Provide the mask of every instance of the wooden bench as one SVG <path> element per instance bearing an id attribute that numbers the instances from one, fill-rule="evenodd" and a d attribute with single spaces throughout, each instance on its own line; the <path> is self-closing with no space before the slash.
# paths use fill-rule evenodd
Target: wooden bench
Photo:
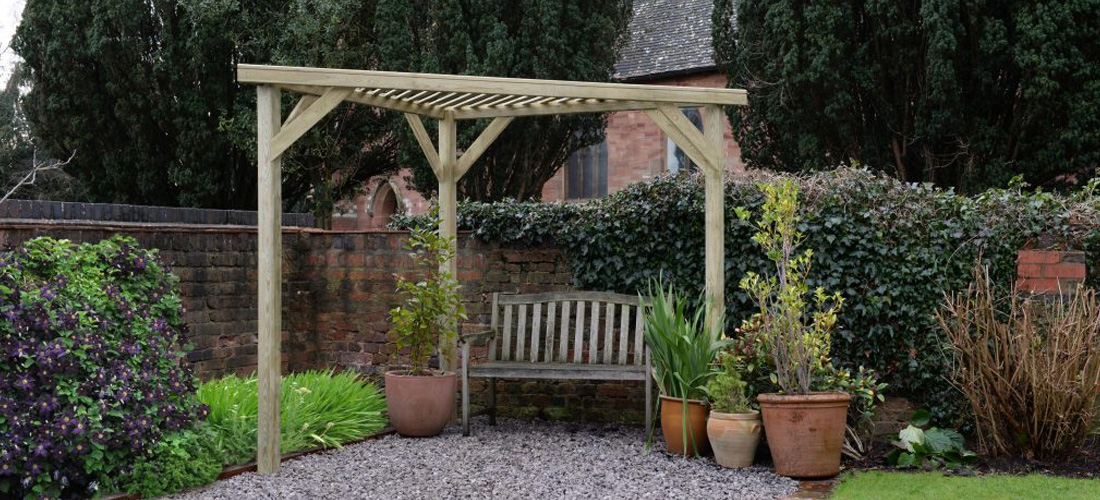
<path id="1" fill-rule="evenodd" d="M 634 296 L 603 292 L 564 292 L 520 295 L 493 294 L 490 330 L 460 335 L 459 342 L 462 349 L 462 406 L 464 435 L 470 435 L 469 378 L 488 378 L 489 399 L 488 410 L 491 424 L 495 424 L 495 378 L 625 381 L 645 381 L 647 433 L 652 423 L 652 385 L 649 354 L 645 346 L 643 334 L 643 313 L 649 302 Z M 488 339 L 487 362 L 471 364 L 470 349 L 471 341 Z"/>

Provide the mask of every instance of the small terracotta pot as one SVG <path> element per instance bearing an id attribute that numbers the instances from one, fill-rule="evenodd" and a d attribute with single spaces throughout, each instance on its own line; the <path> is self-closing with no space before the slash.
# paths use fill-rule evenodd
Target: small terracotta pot
<path id="1" fill-rule="evenodd" d="M 680 455 L 705 455 L 709 453 L 709 443 L 707 435 L 707 409 L 700 400 L 688 400 L 687 412 L 688 420 L 687 434 L 688 442 L 685 447 L 683 431 L 683 404 L 681 399 L 660 396 L 661 427 L 668 453 Z"/>
<path id="2" fill-rule="evenodd" d="M 835 477 L 840 471 L 841 450 L 845 435 L 846 417 L 850 399 L 848 394 L 836 392 L 799 395 L 762 394 L 758 396 L 769 446 L 777 474 L 790 477 L 805 478 Z"/>
<path id="3" fill-rule="evenodd" d="M 440 372 L 434 375 L 422 376 L 408 375 L 406 371 L 390 371 L 385 373 L 385 390 L 389 420 L 396 432 L 403 436 L 414 437 L 434 436 L 440 434 L 451 419 L 455 403 L 456 379 L 454 372 Z"/>
<path id="4" fill-rule="evenodd" d="M 709 416 L 707 423 L 707 434 L 717 462 L 724 467 L 748 467 L 752 465 L 760 439 L 762 428 L 761 418 L 759 412 L 753 411 L 746 413 L 724 413 L 712 411 Z"/>

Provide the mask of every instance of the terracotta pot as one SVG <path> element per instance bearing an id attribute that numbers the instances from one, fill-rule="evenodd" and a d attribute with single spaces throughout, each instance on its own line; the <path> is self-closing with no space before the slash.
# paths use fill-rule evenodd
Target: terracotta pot
<path id="1" fill-rule="evenodd" d="M 687 412 L 689 426 L 687 430 L 688 443 L 685 447 L 683 431 L 683 405 L 681 399 L 660 396 L 661 427 L 668 453 L 683 455 L 704 455 L 709 453 L 709 442 L 707 436 L 707 409 L 700 400 L 688 400 Z"/>
<path id="2" fill-rule="evenodd" d="M 724 413 L 712 411 L 707 422 L 707 434 L 717 462 L 724 467 L 748 467 L 753 464 L 755 453 L 760 440 L 762 426 L 759 412 L 753 411 L 746 413 Z"/>
<path id="3" fill-rule="evenodd" d="M 850 399 L 848 394 L 836 392 L 799 395 L 762 394 L 758 396 L 769 446 L 777 474 L 790 477 L 805 478 L 819 478 L 836 476 L 840 470 L 841 450 L 845 435 L 846 417 Z"/>
<path id="4" fill-rule="evenodd" d="M 385 391 L 390 423 L 398 434 L 415 438 L 439 435 L 450 420 L 454 409 L 456 389 L 456 378 L 454 372 L 441 372 L 435 375 L 421 376 L 408 375 L 406 371 L 390 371 L 385 373 Z"/>

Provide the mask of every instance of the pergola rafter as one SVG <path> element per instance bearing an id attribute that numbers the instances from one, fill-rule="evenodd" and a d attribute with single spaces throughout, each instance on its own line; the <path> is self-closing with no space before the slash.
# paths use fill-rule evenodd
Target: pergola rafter
<path id="1" fill-rule="evenodd" d="M 640 110 L 650 117 L 705 173 L 705 269 L 707 324 L 714 327 L 724 314 L 724 202 L 722 179 L 725 165 L 723 106 L 748 104 L 745 90 L 466 76 L 240 64 L 237 72 L 238 82 L 258 85 L 257 118 L 259 194 L 258 210 L 259 358 L 258 471 L 268 473 L 279 470 L 279 407 L 281 323 L 281 155 L 341 102 L 348 101 L 403 113 L 438 180 L 442 236 L 453 238 L 456 234 L 457 183 L 516 117 Z M 456 121 L 493 118 L 486 129 L 459 155 Z M 279 105 L 282 89 L 303 95 L 284 122 Z M 688 107 L 703 108 L 704 132 L 700 132 L 678 109 Z M 446 370 L 455 368 L 455 346 L 444 345 L 440 363 Z M 438 139 L 434 143 L 422 121 L 424 116 L 438 121 Z M 456 275 L 456 264 L 452 259 L 444 267 Z"/>

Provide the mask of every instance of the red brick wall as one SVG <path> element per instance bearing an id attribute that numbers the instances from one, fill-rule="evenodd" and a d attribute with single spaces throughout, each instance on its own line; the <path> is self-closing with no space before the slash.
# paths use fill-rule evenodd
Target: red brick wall
<path id="1" fill-rule="evenodd" d="M 1086 280 L 1085 252 L 1075 251 L 1031 250 L 1020 250 L 1018 254 L 1017 285 L 1021 291 L 1037 293 L 1070 293 Z"/>
<path id="2" fill-rule="evenodd" d="M 615 192 L 633 183 L 642 181 L 667 172 L 667 136 L 641 111 L 612 113 L 608 118 L 607 136 L 608 148 L 608 193 Z M 653 81 L 645 83 L 660 85 L 724 88 L 726 83 L 725 75 L 715 72 L 709 72 Z M 726 156 L 726 170 L 732 172 L 744 172 L 740 154 L 740 147 L 733 138 L 732 131 L 728 121 L 724 121 L 725 126 Z M 566 168 L 562 169 L 545 184 L 542 192 L 544 201 L 560 201 L 565 199 Z"/>
<path id="3" fill-rule="evenodd" d="M 389 310 L 398 304 L 393 273 L 409 273 L 411 262 L 401 247 L 405 232 L 349 232 L 295 229 L 283 233 L 283 372 L 335 368 L 377 374 L 402 361 L 388 342 Z M 56 222 L 0 220 L 0 248 L 10 248 L 38 235 L 65 238 L 77 242 L 96 241 L 121 233 L 134 237 L 144 246 L 160 249 L 162 258 L 180 278 L 180 288 L 194 350 L 187 356 L 202 380 L 233 373 L 248 374 L 255 370 L 257 359 L 257 326 L 256 235 L 253 227 Z M 550 246 L 523 248 L 483 242 L 463 233 L 458 240 L 458 267 L 470 323 L 489 323 L 492 292 L 529 293 L 570 289 L 571 273 L 560 251 Z M 499 414 L 612 421 L 641 421 L 644 410 L 644 391 L 642 383 L 587 383 L 498 380 Z M 474 383 L 471 400 L 475 408 L 483 404 L 485 385 L 482 381 Z"/>

